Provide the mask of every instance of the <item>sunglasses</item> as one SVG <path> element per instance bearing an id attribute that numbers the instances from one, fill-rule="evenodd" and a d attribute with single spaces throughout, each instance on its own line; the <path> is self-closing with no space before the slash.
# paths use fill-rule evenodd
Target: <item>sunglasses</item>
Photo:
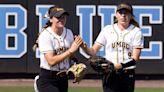
<path id="1" fill-rule="evenodd" d="M 66 15 L 62 15 L 58 17 L 55 17 L 60 20 L 66 18 L 68 16 Z"/>
<path id="2" fill-rule="evenodd" d="M 130 13 L 129 10 L 123 9 L 117 11 L 121 14 L 129 14 Z"/>

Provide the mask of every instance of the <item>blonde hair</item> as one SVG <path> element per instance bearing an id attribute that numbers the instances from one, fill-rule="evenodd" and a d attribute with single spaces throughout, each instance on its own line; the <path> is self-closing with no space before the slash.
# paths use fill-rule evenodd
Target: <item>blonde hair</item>
<path id="1" fill-rule="evenodd" d="M 134 17 L 131 19 L 129 24 L 132 24 L 138 27 L 139 27 L 139 26 L 138 22 L 134 19 Z M 117 23 L 118 21 L 116 17 L 114 15 L 114 23 Z"/>
<path id="2" fill-rule="evenodd" d="M 138 27 L 139 27 L 139 26 L 138 22 L 134 19 L 133 10 L 132 6 L 128 3 L 121 3 L 117 5 L 117 12 L 120 7 L 121 9 L 121 5 L 127 6 L 129 9 L 128 9 L 132 17 L 131 18 L 129 24 L 132 24 Z M 114 19 L 114 23 L 117 23 L 118 21 L 115 15 Z"/>

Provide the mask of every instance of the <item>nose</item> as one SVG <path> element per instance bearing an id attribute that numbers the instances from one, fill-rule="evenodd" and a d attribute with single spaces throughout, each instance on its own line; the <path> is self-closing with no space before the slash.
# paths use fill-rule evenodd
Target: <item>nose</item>
<path id="1" fill-rule="evenodd" d="M 124 16 L 127 14 L 123 13 L 120 15 L 124 17 Z"/>
<path id="2" fill-rule="evenodd" d="M 123 13 L 120 13 L 121 18 L 122 17 L 123 17 L 127 16 Z"/>

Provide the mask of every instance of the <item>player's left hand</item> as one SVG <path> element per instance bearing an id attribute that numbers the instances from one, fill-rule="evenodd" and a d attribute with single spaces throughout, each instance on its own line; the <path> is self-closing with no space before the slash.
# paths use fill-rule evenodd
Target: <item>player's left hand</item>
<path id="1" fill-rule="evenodd" d="M 122 66 L 119 62 L 118 64 L 114 64 L 114 66 L 115 70 L 119 70 L 122 69 Z"/>

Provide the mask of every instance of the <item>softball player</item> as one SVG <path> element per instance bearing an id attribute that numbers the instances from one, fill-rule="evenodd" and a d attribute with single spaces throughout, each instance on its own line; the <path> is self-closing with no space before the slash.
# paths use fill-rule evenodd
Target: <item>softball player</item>
<path id="1" fill-rule="evenodd" d="M 76 51 L 77 51 L 82 42 L 82 39 L 78 36 L 75 37 L 75 39 L 71 30 L 64 27 L 66 22 L 66 19 L 69 14 L 62 8 L 58 6 L 53 6 L 49 8 L 47 17 L 49 18 L 48 21 L 39 36 L 38 40 L 38 44 L 40 52 L 40 65 L 41 71 L 38 78 L 36 82 L 37 90 L 40 92 L 67 92 L 68 90 L 68 79 L 66 75 L 65 74 L 61 75 L 57 75 L 57 73 L 65 69 L 68 69 L 70 66 L 70 59 L 69 57 Z"/>
<path id="2" fill-rule="evenodd" d="M 122 3 L 117 6 L 117 9 L 115 17 L 115 22 L 114 24 L 105 26 L 101 31 L 96 40 L 94 44 L 91 48 L 87 48 L 87 46 L 82 46 L 83 50 L 88 54 L 93 56 L 96 55 L 96 54 L 103 45 L 105 48 L 105 54 L 106 52 L 105 58 L 113 63 L 115 67 L 115 72 L 112 72 L 109 77 L 108 74 L 108 73 L 103 75 L 102 81 L 103 85 L 103 88 L 104 92 L 134 92 L 135 74 L 136 63 L 139 59 L 141 51 L 141 48 L 143 48 L 143 37 L 137 22 L 134 19 L 132 6 L 126 3 Z"/>

